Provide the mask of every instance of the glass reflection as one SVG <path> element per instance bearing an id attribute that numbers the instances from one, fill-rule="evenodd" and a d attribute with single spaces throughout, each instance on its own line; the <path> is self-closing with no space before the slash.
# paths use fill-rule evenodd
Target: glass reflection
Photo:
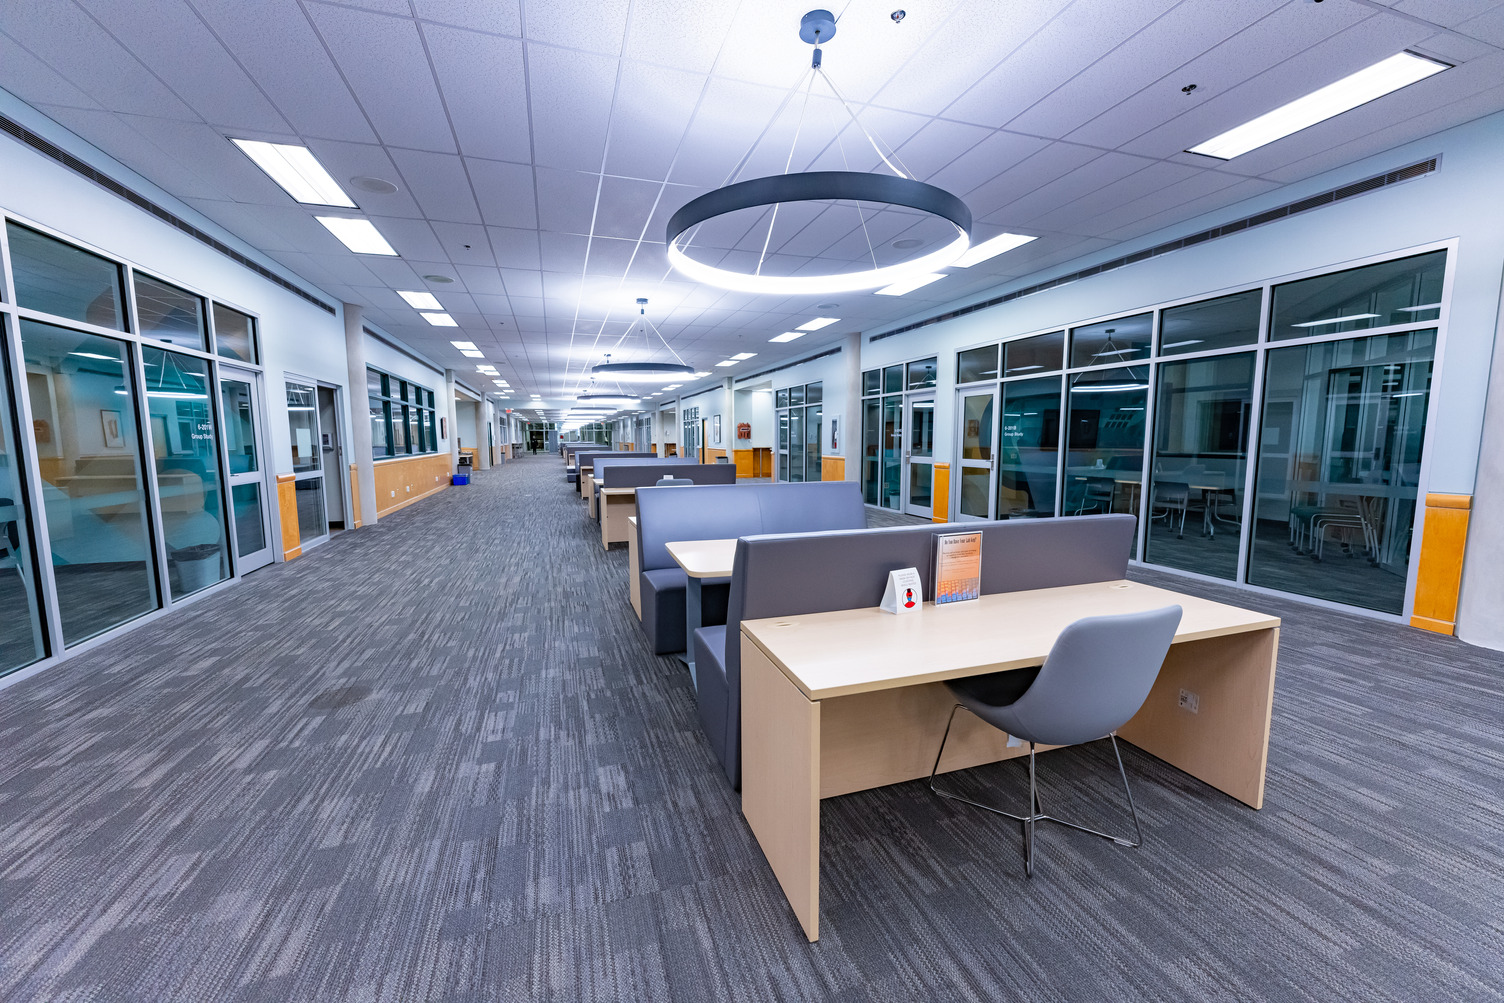
<path id="1" fill-rule="evenodd" d="M 1228 579 L 1236 578 L 1252 398 L 1254 356 L 1250 353 L 1163 364 L 1158 372 L 1155 443 L 1146 561 Z"/>
<path id="2" fill-rule="evenodd" d="M 991 463 L 993 455 L 994 412 L 995 394 L 990 392 L 967 395 L 962 398 L 962 411 L 959 514 L 977 518 L 990 518 L 990 497 Z"/>
<path id="3" fill-rule="evenodd" d="M 881 485 L 881 439 L 882 435 L 880 413 L 881 403 L 879 399 L 867 399 L 863 403 L 862 478 L 865 504 L 878 505 Z"/>
<path id="4" fill-rule="evenodd" d="M 1145 313 L 1072 329 L 1071 334 L 1070 367 L 1082 367 L 1115 364 L 1149 357 L 1153 314 Z"/>
<path id="5" fill-rule="evenodd" d="M 1161 315 L 1161 354 L 1183 354 L 1253 344 L 1257 341 L 1262 297 L 1262 290 L 1250 291 L 1167 309 Z"/>
<path id="6" fill-rule="evenodd" d="M 902 398 L 895 396 L 883 399 L 882 428 L 882 482 L 880 501 L 882 507 L 898 510 L 901 502 L 900 488 L 902 437 L 901 424 Z"/>
<path id="7" fill-rule="evenodd" d="M 1003 346 L 1003 377 L 1010 377 L 1054 371 L 1062 368 L 1064 352 L 1064 331 L 1007 342 Z"/>
<path id="8" fill-rule="evenodd" d="M 1003 383 L 998 458 L 998 518 L 1054 516 L 1061 424 L 1061 380 L 1057 377 L 1049 377 Z"/>
<path id="9" fill-rule="evenodd" d="M 125 330 L 125 317 L 121 272 L 119 266 L 108 260 L 9 221 L 6 226 L 9 244 L 16 302 L 21 306 L 99 327 Z"/>
<path id="10" fill-rule="evenodd" d="M 1063 513 L 1071 515 L 1119 512 L 1139 514 L 1148 382 L 1146 368 L 1123 368 L 1081 374 L 1071 378 L 1069 389 Z"/>
<path id="11" fill-rule="evenodd" d="M 216 349 L 220 356 L 238 361 L 253 363 L 257 362 L 255 323 L 251 317 L 216 302 L 213 307 Z"/>
<path id="12" fill-rule="evenodd" d="M 159 607 L 154 578 L 140 442 L 135 415 L 133 381 L 127 370 L 126 346 L 114 340 L 25 320 L 20 324 L 35 445 L 43 481 L 43 497 L 64 642 L 72 645 Z"/>
<path id="13" fill-rule="evenodd" d="M 790 441 L 789 452 L 788 480 L 801 483 L 805 478 L 805 451 L 804 408 L 793 408 L 788 412 Z"/>
<path id="14" fill-rule="evenodd" d="M 1250 583 L 1396 614 L 1403 608 L 1436 336 L 1435 329 L 1277 349 L 1268 354 L 1258 465 L 1256 522 L 1249 574 Z"/>
<path id="15" fill-rule="evenodd" d="M 36 661 L 46 655 L 37 598 L 37 581 L 33 561 L 26 498 L 23 492 L 23 471 L 10 403 L 13 399 L 5 359 L 0 357 L 0 425 L 0 612 L 0 674 Z"/>
<path id="16" fill-rule="evenodd" d="M 133 274 L 138 322 L 143 335 L 179 346 L 203 351 L 206 346 L 206 336 L 203 299 L 177 287 L 138 272 Z"/>
<path id="17" fill-rule="evenodd" d="M 998 374 L 998 363 L 999 351 L 998 346 L 993 345 L 957 353 L 957 383 L 961 384 L 994 379 Z"/>
<path id="18" fill-rule="evenodd" d="M 169 574 L 174 598 L 197 592 L 229 577 L 229 566 L 220 478 L 216 455 L 216 438 L 206 361 L 145 346 L 143 358 L 164 538 L 167 546 Z"/>
<path id="19" fill-rule="evenodd" d="M 1332 334 L 1439 319 L 1445 270 L 1446 251 L 1437 251 L 1284 284 L 1274 287 L 1271 338 L 1277 340 Z"/>

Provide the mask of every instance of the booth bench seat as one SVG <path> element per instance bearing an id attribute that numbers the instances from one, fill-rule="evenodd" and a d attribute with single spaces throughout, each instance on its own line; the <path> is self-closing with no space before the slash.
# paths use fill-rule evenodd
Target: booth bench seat
<path id="1" fill-rule="evenodd" d="M 792 533 L 864 528 L 867 519 L 859 485 L 854 482 L 823 482 L 740 485 L 728 484 L 639 488 L 636 493 L 641 625 L 656 654 L 670 654 L 683 650 L 685 644 L 687 575 L 667 552 L 669 542 L 724 539 L 771 533 Z M 703 584 L 702 623 L 724 623 L 730 585 L 727 579 L 707 579 Z"/>

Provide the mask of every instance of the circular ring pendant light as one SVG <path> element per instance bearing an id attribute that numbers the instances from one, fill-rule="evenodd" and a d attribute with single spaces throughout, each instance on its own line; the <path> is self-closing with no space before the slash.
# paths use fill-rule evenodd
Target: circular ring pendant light
<path id="1" fill-rule="evenodd" d="M 970 247 L 971 212 L 960 198 L 935 186 L 904 177 L 841 171 L 822 171 L 764 177 L 733 184 L 695 198 L 672 215 L 667 225 L 665 240 L 671 265 L 688 277 L 719 287 L 744 292 L 792 295 L 855 291 L 889 285 L 914 275 L 931 272 L 954 263 Z M 839 200 L 874 202 L 917 209 L 945 219 L 955 227 L 956 238 L 938 250 L 903 263 L 857 271 L 811 276 L 781 276 L 731 271 L 694 260 L 685 251 L 678 239 L 697 224 L 738 210 L 793 202 Z"/>
<path id="2" fill-rule="evenodd" d="M 972 220 L 969 208 L 957 196 L 908 176 L 882 149 L 857 118 L 846 99 L 823 72 L 821 44 L 836 34 L 836 20 L 829 10 L 816 9 L 802 17 L 800 39 L 815 46 L 810 72 L 824 79 L 893 176 L 849 171 L 787 173 L 732 183 L 691 200 L 671 216 L 665 229 L 665 245 L 671 267 L 693 280 L 734 291 L 783 295 L 815 295 L 880 288 L 951 265 L 970 248 Z M 779 205 L 813 201 L 846 201 L 871 203 L 916 209 L 951 223 L 956 236 L 940 249 L 904 262 L 880 267 L 873 252 L 873 268 L 820 275 L 763 275 L 761 266 L 771 240 Z M 687 253 L 692 230 L 701 224 L 736 211 L 773 206 L 764 249 L 755 272 L 736 271 L 696 260 Z M 804 83 L 801 79 L 774 118 Z M 741 160 L 745 165 L 757 144 Z M 800 129 L 796 129 L 794 143 L 796 147 Z M 795 152 L 791 146 L 789 164 Z"/>
<path id="3" fill-rule="evenodd" d="M 676 363 L 637 362 L 633 363 L 611 363 L 609 353 L 605 363 L 595 365 L 591 371 L 593 376 L 620 382 L 648 382 L 665 383 L 680 377 L 693 376 L 696 371 L 681 360 Z M 672 347 L 646 316 L 647 298 L 640 297 L 636 300 L 639 310 L 645 348 L 651 352 L 651 341 L 646 330 L 651 326 L 665 347 L 678 358 Z"/>

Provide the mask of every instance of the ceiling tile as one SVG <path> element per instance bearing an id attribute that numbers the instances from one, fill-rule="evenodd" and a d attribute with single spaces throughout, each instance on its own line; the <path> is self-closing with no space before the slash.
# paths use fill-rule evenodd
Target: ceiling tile
<path id="1" fill-rule="evenodd" d="M 454 138 L 414 21 L 344 8 L 310 4 L 308 8 L 320 35 L 342 73 L 354 89 L 364 111 L 386 146 L 451 153 L 455 151 Z"/>
<path id="2" fill-rule="evenodd" d="M 630 0 L 551 0 L 529 11 L 523 27 L 529 40 L 615 57 L 621 54 Z"/>
<path id="3" fill-rule="evenodd" d="M 97 102 L 46 63 L 29 52 L 8 35 L 0 31 L 0 66 L 5 68 L 4 84 L 9 91 L 22 100 L 33 105 L 54 103 L 77 108 L 99 108 Z"/>
<path id="4" fill-rule="evenodd" d="M 666 177 L 679 149 L 679 144 L 708 80 L 703 75 L 637 62 L 630 62 L 623 65 L 620 85 L 612 112 L 611 139 L 606 155 L 606 172 L 627 177 L 658 179 Z"/>
<path id="5" fill-rule="evenodd" d="M 487 226 L 487 233 L 497 265 L 503 268 L 534 269 L 541 267 L 538 231 Z"/>
<path id="6" fill-rule="evenodd" d="M 465 158 L 465 166 L 485 223 L 500 226 L 531 228 L 538 226 L 534 185 L 533 170 L 530 166 L 469 158 Z"/>
<path id="7" fill-rule="evenodd" d="M 423 218 L 423 211 L 405 186 L 406 182 L 385 149 L 375 145 L 312 139 L 306 145 L 363 211 L 376 215 Z M 373 177 L 396 185 L 399 190 L 391 195 L 381 195 L 362 190 L 351 183 L 354 177 Z"/>
<path id="8" fill-rule="evenodd" d="M 522 41 L 444 27 L 424 26 L 423 34 L 461 151 L 467 155 L 526 164 L 531 158 L 530 125 L 525 101 L 501 99 L 499 95 L 520 95 L 526 92 Z"/>
<path id="9" fill-rule="evenodd" d="M 29 6 L 25 17 L 7 16 L 2 27 L 5 33 L 47 64 L 64 73 L 72 83 L 102 107 L 118 112 L 191 118 L 197 116 L 154 75 L 71 0 L 58 0 Z M 2 79 L 8 80 L 17 68 L 6 65 Z M 78 58 L 85 51 L 89 58 Z"/>
<path id="10" fill-rule="evenodd" d="M 413 10 L 420 19 L 508 36 L 521 36 L 520 0 L 412 0 Z"/>
<path id="11" fill-rule="evenodd" d="M 534 141 L 534 161 L 537 165 L 569 170 L 597 171 L 601 169 L 617 72 L 617 62 L 606 58 L 530 43 L 527 48 L 530 110 Z"/>
<path id="12" fill-rule="evenodd" d="M 225 196 L 215 185 L 205 182 L 197 172 L 185 167 L 150 141 L 132 126 L 132 120 L 105 110 L 81 109 L 43 104 L 39 110 L 152 182 L 181 198 L 221 199 Z"/>
<path id="13" fill-rule="evenodd" d="M 456 155 L 392 148 L 387 149 L 401 175 L 403 187 L 410 192 L 428 219 L 479 224 L 481 218 L 462 159 Z"/>
<path id="14" fill-rule="evenodd" d="M 158 0 L 146 5 L 133 0 L 75 0 L 99 21 L 123 45 L 206 121 L 219 127 L 276 131 L 286 130 L 289 125 L 183 0 Z"/>
<path id="15" fill-rule="evenodd" d="M 257 5 L 238 0 L 189 0 L 198 13 L 301 136 L 365 142 L 375 141 L 375 135 L 310 22 L 299 12 L 290 12 L 286 17 L 268 18 Z"/>
<path id="16" fill-rule="evenodd" d="M 544 231 L 587 235 L 591 233 L 601 180 L 599 175 L 580 172 L 553 170 L 541 167 L 536 170 L 540 225 Z"/>

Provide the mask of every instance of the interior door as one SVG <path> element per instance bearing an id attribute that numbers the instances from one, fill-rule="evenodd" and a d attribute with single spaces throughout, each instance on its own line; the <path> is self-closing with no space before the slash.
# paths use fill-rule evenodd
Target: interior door
<path id="1" fill-rule="evenodd" d="M 346 522 L 343 487 L 346 480 L 341 441 L 337 391 L 332 387 L 320 385 L 317 391 L 319 406 L 319 436 L 322 469 L 324 474 L 327 522 L 331 529 L 344 529 Z"/>
<path id="2" fill-rule="evenodd" d="M 296 509 L 300 545 L 303 550 L 328 540 L 328 527 L 325 511 L 325 490 L 318 410 L 317 390 L 315 384 L 289 380 L 286 384 L 287 409 L 292 452 Z"/>
<path id="3" fill-rule="evenodd" d="M 272 563 L 271 530 L 261 422 L 259 374 L 220 365 L 220 387 L 232 522 L 236 573 L 243 574 Z"/>
<path id="4" fill-rule="evenodd" d="M 905 423 L 904 436 L 905 474 L 903 482 L 904 511 L 908 514 L 929 518 L 933 517 L 934 438 L 935 404 L 933 395 L 910 397 L 905 402 L 904 415 Z"/>
<path id="5" fill-rule="evenodd" d="M 960 391 L 957 412 L 961 423 L 957 431 L 958 453 L 956 465 L 957 483 L 955 510 L 957 521 L 990 519 L 994 510 L 994 497 L 998 423 L 997 390 Z"/>

